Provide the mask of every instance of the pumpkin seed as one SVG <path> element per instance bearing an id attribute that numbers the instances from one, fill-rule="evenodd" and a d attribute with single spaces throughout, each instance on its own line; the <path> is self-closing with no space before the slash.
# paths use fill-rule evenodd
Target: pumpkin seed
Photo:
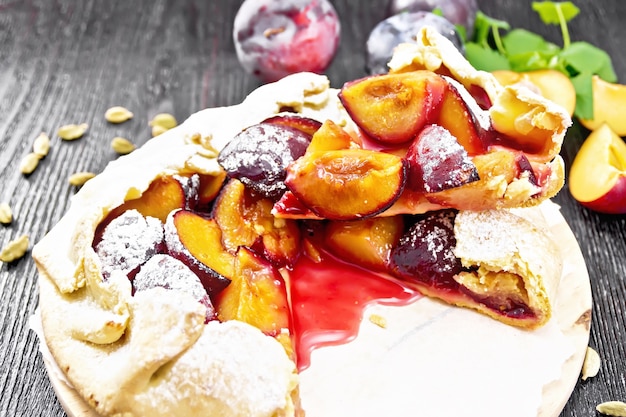
<path id="1" fill-rule="evenodd" d="M 160 125 L 155 125 L 153 126 L 152 127 L 152 137 L 154 137 L 158 136 L 163 133 L 167 131 L 168 129 Z"/>
<path id="2" fill-rule="evenodd" d="M 122 123 L 129 120 L 134 116 L 133 113 L 124 107 L 120 106 L 115 106 L 106 110 L 105 114 L 105 118 L 108 122 L 116 124 Z"/>
<path id="3" fill-rule="evenodd" d="M 48 154 L 50 147 L 50 141 L 49 137 L 46 133 L 42 132 L 37 137 L 34 141 L 33 146 L 33 152 L 42 158 Z"/>
<path id="4" fill-rule="evenodd" d="M 386 318 L 378 314 L 371 314 L 369 317 L 369 321 L 378 326 L 382 328 L 386 328 L 387 327 L 387 323 Z"/>
<path id="5" fill-rule="evenodd" d="M 587 346 L 587 349 L 584 360 L 581 373 L 582 380 L 586 380 L 587 378 L 594 377 L 598 374 L 600 367 L 600 363 L 601 363 L 599 355 L 593 348 Z"/>
<path id="6" fill-rule="evenodd" d="M 619 401 L 611 401 L 605 402 L 597 405 L 596 410 L 602 414 L 609 416 L 618 417 L 626 417 L 626 403 Z"/>
<path id="7" fill-rule="evenodd" d="M 159 113 L 153 117 L 153 119 L 148 124 L 153 127 L 156 126 L 160 126 L 168 130 L 177 126 L 178 123 L 173 115 L 168 113 Z"/>
<path id="8" fill-rule="evenodd" d="M 116 137 L 112 139 L 111 145 L 112 149 L 118 154 L 123 155 L 130 153 L 136 149 L 135 145 L 127 139 L 122 137 Z"/>
<path id="9" fill-rule="evenodd" d="M 41 156 L 33 152 L 31 152 L 25 156 L 21 161 L 19 167 L 21 173 L 28 175 L 32 173 L 36 169 L 41 158 Z"/>
<path id="10" fill-rule="evenodd" d="M 2 202 L 1 204 L 0 202 L 0 223 L 5 224 L 9 224 L 12 222 L 13 218 L 11 207 L 6 202 Z"/>
<path id="11" fill-rule="evenodd" d="M 81 138 L 84 134 L 88 128 L 88 124 L 83 123 L 81 124 L 71 124 L 65 125 L 59 128 L 57 132 L 58 136 L 62 139 L 68 141 L 75 140 Z"/>
<path id="12" fill-rule="evenodd" d="M 27 235 L 23 235 L 15 240 L 9 242 L 0 252 L 0 261 L 8 263 L 16 260 L 24 256 L 28 249 L 29 245 L 29 238 Z"/>
<path id="13" fill-rule="evenodd" d="M 68 180 L 69 184 L 75 186 L 81 186 L 83 185 L 89 180 L 96 176 L 97 175 L 93 173 L 84 171 L 86 172 L 77 172 L 71 175 L 70 176 Z"/>

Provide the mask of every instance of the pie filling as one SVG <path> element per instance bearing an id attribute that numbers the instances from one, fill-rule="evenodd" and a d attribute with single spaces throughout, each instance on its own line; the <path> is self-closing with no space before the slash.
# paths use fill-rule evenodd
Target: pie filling
<path id="1" fill-rule="evenodd" d="M 427 70 L 365 78 L 346 84 L 338 95 L 354 124 L 342 127 L 329 120 L 323 123 L 293 114 L 280 114 L 241 131 L 219 152 L 218 161 L 224 171 L 214 176 L 188 172 L 157 177 L 139 198 L 129 200 L 109 213 L 96 230 L 93 246 L 100 259 L 103 278 L 123 272 L 131 280 L 134 293 L 155 287 L 188 292 L 206 307 L 206 321 L 243 320 L 278 340 L 301 370 L 308 366 L 310 351 L 319 346 L 348 342 L 356 336 L 365 308 L 372 303 L 407 305 L 424 294 L 500 317 L 523 321 L 536 319 L 521 276 L 487 270 L 481 266 L 466 268 L 455 255 L 454 221 L 458 209 L 474 210 L 518 206 L 548 194 L 545 189 L 552 175 L 551 166 L 538 156 L 543 132 L 527 131 L 523 139 L 495 131 L 488 116 L 458 83 Z"/>
<path id="2" fill-rule="evenodd" d="M 125 273 L 131 281 L 134 293 L 158 286 L 171 290 L 188 292 L 207 308 L 206 320 L 237 320 L 244 321 L 277 338 L 301 370 L 309 366 L 311 350 L 322 346 L 345 343 L 355 338 L 366 307 L 374 303 L 400 306 L 410 304 L 425 294 L 454 303 L 463 298 L 466 305 L 481 305 L 499 314 L 516 318 L 533 318 L 533 313 L 517 292 L 503 292 L 496 286 L 479 291 L 460 283 L 464 274 L 473 275 L 477 271 L 462 267 L 452 252 L 455 244 L 453 228 L 455 210 L 445 210 L 416 216 L 402 215 L 346 221 L 278 219 L 271 214 L 272 200 L 257 194 L 236 179 L 226 180 L 209 208 L 199 197 L 206 194 L 203 187 L 214 187 L 213 181 L 224 181 L 223 177 L 206 178 L 198 174 L 158 177 L 139 199 L 129 201 L 114 210 L 99 225 L 92 247 L 100 257 L 104 279 L 114 273 Z M 163 200 L 178 201 L 163 222 L 154 216 L 152 202 L 166 190 L 177 190 L 178 197 Z M 183 184 L 195 184 L 185 189 Z"/>

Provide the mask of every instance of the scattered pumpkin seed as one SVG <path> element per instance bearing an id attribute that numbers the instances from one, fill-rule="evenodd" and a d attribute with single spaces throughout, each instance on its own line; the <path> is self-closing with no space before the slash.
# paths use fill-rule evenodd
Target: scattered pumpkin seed
<path id="1" fill-rule="evenodd" d="M 168 130 L 177 126 L 178 123 L 173 115 L 168 113 L 159 113 L 153 117 L 153 119 L 148 124 L 153 127 L 156 126 L 160 126 Z"/>
<path id="2" fill-rule="evenodd" d="M 44 132 L 41 132 L 34 141 L 33 146 L 33 152 L 42 158 L 48 154 L 50 147 L 50 140 L 48 135 Z"/>
<path id="3" fill-rule="evenodd" d="M 619 401 L 611 401 L 605 402 L 597 405 L 596 410 L 602 414 L 609 416 L 618 417 L 626 417 L 626 403 Z"/>
<path id="4" fill-rule="evenodd" d="M 23 235 L 16 239 L 9 242 L 0 252 L 0 261 L 8 263 L 16 260 L 24 256 L 28 249 L 29 245 L 29 238 L 27 235 Z"/>
<path id="5" fill-rule="evenodd" d="M 89 180 L 96 176 L 97 175 L 93 173 L 84 171 L 86 172 L 77 172 L 71 175 L 70 176 L 68 180 L 69 184 L 75 186 L 81 186 L 83 185 Z"/>
<path id="6" fill-rule="evenodd" d="M 5 224 L 9 224 L 12 222 L 13 218 L 12 212 L 11 208 L 8 203 L 4 202 L 3 202 L 1 203 L 0 204 L 0 223 Z"/>
<path id="7" fill-rule="evenodd" d="M 378 326 L 382 328 L 386 328 L 387 326 L 386 318 L 378 314 L 371 314 L 369 317 L 369 321 Z"/>
<path id="8" fill-rule="evenodd" d="M 130 153 L 136 149 L 136 146 L 132 142 L 125 138 L 121 137 L 114 137 L 111 143 L 112 148 L 117 154 L 124 155 Z"/>
<path id="9" fill-rule="evenodd" d="M 600 358 L 598 353 L 591 347 L 587 347 L 581 373 L 582 380 L 586 380 L 587 378 L 594 377 L 598 374 L 600 367 Z"/>
<path id="10" fill-rule="evenodd" d="M 154 137 L 158 136 L 163 133 L 170 129 L 168 129 L 160 125 L 155 125 L 153 126 L 152 127 L 152 137 Z"/>
<path id="11" fill-rule="evenodd" d="M 58 129 L 57 133 L 59 137 L 63 140 L 69 141 L 78 139 L 82 137 L 85 133 L 88 128 L 88 124 L 83 123 L 81 124 L 70 124 L 62 126 Z"/>
<path id="12" fill-rule="evenodd" d="M 106 110 L 105 114 L 105 118 L 108 122 L 116 124 L 123 123 L 134 117 L 133 113 L 126 108 L 121 106 L 115 106 Z"/>
<path id="13" fill-rule="evenodd" d="M 21 173 L 28 175 L 32 173 L 36 169 L 41 158 L 41 156 L 33 152 L 32 152 L 23 157 L 20 163 L 19 168 Z"/>

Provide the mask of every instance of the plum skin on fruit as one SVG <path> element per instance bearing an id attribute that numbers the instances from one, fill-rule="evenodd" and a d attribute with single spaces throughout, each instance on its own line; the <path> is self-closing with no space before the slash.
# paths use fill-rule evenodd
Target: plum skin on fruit
<path id="1" fill-rule="evenodd" d="M 416 43 L 416 37 L 420 29 L 426 26 L 431 26 L 444 36 L 450 40 L 460 51 L 464 50 L 463 43 L 454 25 L 443 17 L 434 14 L 430 12 L 416 12 L 412 13 L 401 13 L 390 17 L 378 23 L 370 33 L 366 45 L 366 69 L 369 74 L 382 74 L 388 72 L 387 64 L 392 57 L 394 48 L 401 43 Z"/>
<path id="2" fill-rule="evenodd" d="M 469 157 L 466 150 L 460 145 L 455 137 L 446 129 L 437 125 L 430 125 L 423 130 L 409 148 L 407 152 L 408 172 L 408 186 L 412 189 L 429 193 L 442 191 L 446 189 L 457 187 L 479 180 L 478 170 Z"/>
<path id="3" fill-rule="evenodd" d="M 247 128 L 234 137 L 221 151 L 218 157 L 218 162 L 227 173 L 230 178 L 235 178 L 265 197 L 276 198 L 283 194 L 286 189 L 284 184 L 285 168 L 296 159 L 304 154 L 311 140 L 311 136 L 303 131 L 284 124 L 270 123 L 260 123 Z"/>
<path id="4" fill-rule="evenodd" d="M 331 3 L 327 0 L 245 0 L 241 6 L 234 20 L 233 36 L 238 58 L 243 67 L 266 82 L 271 82 L 293 73 L 305 71 L 323 73 L 332 60 L 338 47 L 340 38 L 340 24 L 338 15 Z"/>
<path id="5" fill-rule="evenodd" d="M 626 214 L 626 143 L 606 124 L 604 124 L 592 132 L 582 145 L 573 162 L 569 174 L 569 189 L 573 197 L 584 206 L 595 211 L 611 214 Z"/>
<path id="6" fill-rule="evenodd" d="M 388 6 L 387 15 L 390 16 L 405 12 L 410 12 L 425 11 L 430 12 L 437 9 L 441 12 L 441 15 L 455 25 L 460 25 L 464 27 L 468 38 L 471 38 L 473 31 L 476 14 L 478 10 L 478 5 L 476 0 L 390 0 Z"/>
<path id="7" fill-rule="evenodd" d="M 415 222 L 400 239 L 398 244 L 392 249 L 390 257 L 390 268 L 394 275 L 410 282 L 417 281 L 441 289 L 454 290 L 458 288 L 458 283 L 453 279 L 454 275 L 459 273 L 462 269 L 461 261 L 454 256 L 453 249 L 456 244 L 454 233 L 454 220 L 457 212 L 453 210 L 445 210 L 427 215 Z"/>

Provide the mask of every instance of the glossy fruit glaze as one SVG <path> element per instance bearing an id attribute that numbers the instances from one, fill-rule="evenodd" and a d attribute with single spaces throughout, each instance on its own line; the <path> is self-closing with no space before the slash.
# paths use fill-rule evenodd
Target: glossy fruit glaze
<path id="1" fill-rule="evenodd" d="M 298 370 L 302 371 L 310 365 L 310 355 L 313 350 L 325 346 L 343 344 L 356 338 L 366 308 L 374 304 L 400 306 L 407 305 L 422 297 L 420 293 L 389 277 L 341 261 L 326 252 L 322 252 L 319 262 L 303 255 L 288 274 L 290 283 L 293 333 L 293 340 L 296 350 Z"/>

